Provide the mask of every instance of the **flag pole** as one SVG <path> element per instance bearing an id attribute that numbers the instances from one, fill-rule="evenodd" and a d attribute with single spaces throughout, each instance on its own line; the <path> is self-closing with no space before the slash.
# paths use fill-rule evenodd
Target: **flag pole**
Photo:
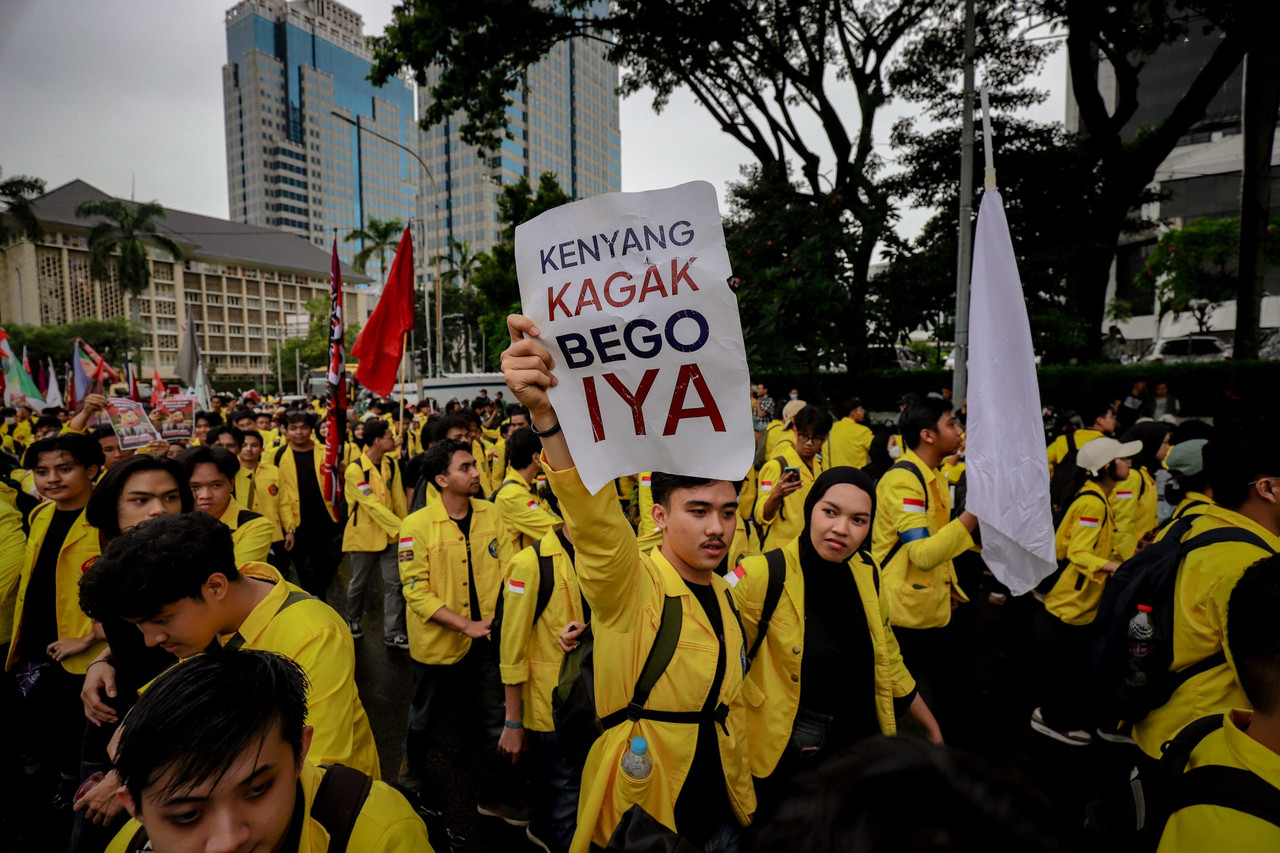
<path id="1" fill-rule="evenodd" d="M 984 86 L 980 93 L 983 112 L 982 122 L 984 139 L 984 151 L 985 167 L 984 190 L 997 190 L 996 173 L 994 165 L 993 151 L 994 147 L 991 127 L 989 97 L 989 89 Z"/>
<path id="2" fill-rule="evenodd" d="M 968 374 L 969 308 L 973 243 L 973 219 L 972 215 L 974 132 L 973 121 L 974 107 L 975 23 L 974 0 L 967 0 L 965 7 L 964 61 L 963 72 L 960 202 L 958 229 L 958 249 L 956 279 L 956 308 L 954 328 L 954 363 L 952 385 L 954 405 L 961 407 L 967 394 Z"/>
<path id="3" fill-rule="evenodd" d="M 406 371 L 408 334 L 407 332 L 402 335 L 402 354 L 400 374 L 400 381 L 401 389 L 400 393 L 399 420 L 400 427 L 403 431 L 402 425 L 404 420 Z"/>

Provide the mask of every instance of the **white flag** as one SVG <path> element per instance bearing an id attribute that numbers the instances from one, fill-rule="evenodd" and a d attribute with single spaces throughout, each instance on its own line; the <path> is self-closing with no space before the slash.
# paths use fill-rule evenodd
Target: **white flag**
<path id="1" fill-rule="evenodd" d="M 48 387 L 46 393 L 46 403 L 48 407 L 57 407 L 61 408 L 65 405 L 58 381 L 57 372 L 55 368 L 51 356 L 48 360 L 49 378 Z"/>
<path id="2" fill-rule="evenodd" d="M 967 506 L 980 520 L 984 560 L 995 576 L 1017 596 L 1029 591 L 1056 568 L 1048 469 L 1033 347 L 1023 293 L 1001 197 L 995 189 L 986 190 L 981 201 L 973 258 L 969 329 L 970 343 L 966 454 Z"/>

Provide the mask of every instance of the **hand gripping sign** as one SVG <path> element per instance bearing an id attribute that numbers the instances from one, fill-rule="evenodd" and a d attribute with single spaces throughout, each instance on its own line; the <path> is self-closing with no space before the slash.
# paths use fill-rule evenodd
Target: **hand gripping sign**
<path id="1" fill-rule="evenodd" d="M 754 446 L 748 388 L 749 378 L 736 299 L 726 282 L 731 272 L 714 190 L 707 182 L 694 182 L 663 190 L 602 195 L 551 210 L 516 228 L 516 261 L 524 312 L 540 327 L 541 341 L 555 357 L 558 383 L 549 393 L 584 484 L 593 494 L 615 477 L 651 470 L 716 479 L 740 480 L 752 465 Z"/>

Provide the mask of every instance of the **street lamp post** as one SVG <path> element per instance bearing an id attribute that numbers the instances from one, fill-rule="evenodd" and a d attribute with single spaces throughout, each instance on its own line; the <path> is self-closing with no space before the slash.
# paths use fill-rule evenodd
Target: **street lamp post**
<path id="1" fill-rule="evenodd" d="M 440 232 L 438 190 L 430 169 L 418 154 L 406 146 L 336 111 L 331 111 L 331 115 L 357 128 L 358 132 L 368 133 L 405 151 L 418 162 L 427 178 L 437 198 L 433 206 L 435 254 L 434 258 L 436 307 L 435 318 L 436 331 L 435 349 L 436 353 L 435 370 L 438 376 L 441 371 L 442 343 L 442 285 L 440 273 Z"/>

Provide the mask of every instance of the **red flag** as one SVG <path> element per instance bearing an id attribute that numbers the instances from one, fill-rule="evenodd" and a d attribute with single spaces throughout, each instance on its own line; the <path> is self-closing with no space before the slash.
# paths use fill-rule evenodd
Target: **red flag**
<path id="1" fill-rule="evenodd" d="M 413 252 L 410 228 L 406 227 L 394 258 L 390 273 L 376 307 L 352 347 L 351 355 L 360 360 L 355 372 L 355 379 L 381 397 L 388 397 L 393 390 L 403 354 L 404 336 L 412 329 L 414 320 L 414 273 Z"/>
<path id="2" fill-rule="evenodd" d="M 153 368 L 153 376 L 151 381 L 152 395 L 151 402 L 153 406 L 164 398 L 166 387 L 159 372 L 158 365 Z"/>
<path id="3" fill-rule="evenodd" d="M 329 398 L 327 419 L 328 425 L 325 446 L 325 458 L 322 470 L 323 479 L 322 490 L 324 497 L 336 509 L 341 505 L 343 478 L 337 469 L 340 452 L 344 440 L 347 399 L 346 392 L 343 309 L 342 302 L 340 265 L 335 236 L 332 251 L 330 293 L 330 323 L 328 381 Z"/>
<path id="4" fill-rule="evenodd" d="M 113 383 L 119 381 L 120 377 L 118 373 L 108 365 L 102 357 L 88 344 L 81 339 L 77 338 L 81 348 L 90 358 L 97 365 L 101 365 L 103 368 L 101 379 L 105 381 L 109 381 Z"/>

